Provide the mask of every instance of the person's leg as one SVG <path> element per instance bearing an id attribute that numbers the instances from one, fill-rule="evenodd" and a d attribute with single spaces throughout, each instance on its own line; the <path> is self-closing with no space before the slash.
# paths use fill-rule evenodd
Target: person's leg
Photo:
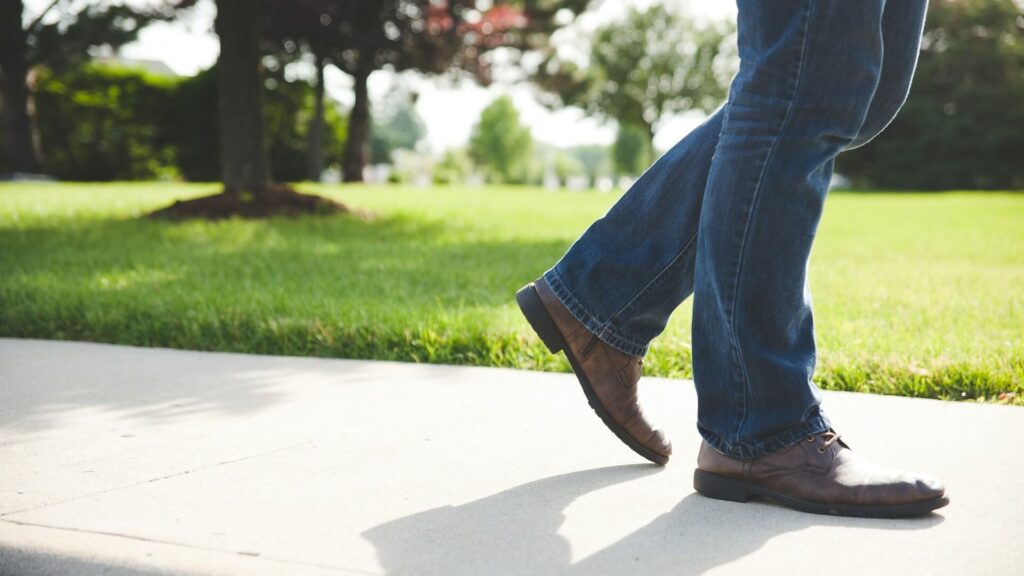
<path id="1" fill-rule="evenodd" d="M 837 153 L 870 140 L 890 122 L 906 98 L 917 57 L 927 1 L 850 3 L 804 0 L 766 3 L 740 0 L 739 27 L 742 65 L 732 89 L 704 200 L 697 251 L 693 329 L 694 372 L 700 401 L 698 426 L 706 441 L 719 451 L 738 458 L 755 458 L 830 427 L 819 407 L 819 396 L 811 380 L 816 356 L 810 295 L 805 270 Z"/>
<path id="2" fill-rule="evenodd" d="M 601 219 L 597 220 L 570 248 L 559 262 L 544 274 L 544 279 L 564 306 L 591 332 L 599 335 L 604 342 L 629 355 L 641 357 L 646 354 L 650 341 L 662 332 L 671 314 L 692 292 L 697 227 L 709 168 L 722 126 L 723 112 L 719 109 L 654 163 Z"/>
<path id="3" fill-rule="evenodd" d="M 871 102 L 866 119 L 857 136 L 844 150 L 849 150 L 865 145 L 882 132 L 894 119 L 906 100 L 909 93 L 918 59 L 928 4 L 928 0 L 887 1 L 884 10 L 882 25 L 883 49 L 883 61 L 879 83 Z"/>
<path id="4" fill-rule="evenodd" d="M 663 331 L 672 312 L 693 293 L 696 235 L 708 173 L 725 114 L 721 108 L 654 163 L 615 204 L 604 217 L 598 220 L 573 244 L 561 260 L 543 276 L 563 303 L 588 329 L 619 350 L 633 356 L 645 356 L 651 341 Z M 907 97 L 918 55 L 927 0 L 911 0 L 885 3 L 881 29 L 884 55 L 878 85 L 858 134 L 843 150 L 856 148 L 871 140 L 891 122 Z"/>
<path id="5" fill-rule="evenodd" d="M 847 2 L 840 0 L 739 0 L 739 40 L 742 65 L 731 91 L 704 198 L 697 240 L 693 328 L 694 377 L 698 392 L 698 428 L 704 438 L 694 476 L 694 489 L 709 497 L 738 501 L 764 496 L 801 511 L 852 516 L 891 517 L 923 515 L 948 503 L 942 483 L 925 476 L 882 468 L 849 449 L 820 411 L 818 392 L 812 381 L 816 350 L 806 267 L 837 153 L 871 138 L 889 122 L 868 117 L 871 109 L 894 114 L 904 96 L 877 95 L 883 75 L 883 51 L 897 63 L 914 57 L 899 52 L 917 48 L 913 41 L 884 46 L 883 30 L 889 25 L 891 34 L 920 35 L 920 21 L 911 9 L 888 19 L 886 0 Z"/>
<path id="6" fill-rule="evenodd" d="M 639 416 L 634 383 L 640 377 L 636 357 L 645 354 L 649 342 L 662 331 L 670 314 L 694 289 L 695 239 L 707 177 L 725 115 L 721 109 L 656 162 L 604 217 L 590 227 L 538 284 L 538 292 L 546 294 L 548 311 L 555 316 L 567 336 L 577 328 L 565 328 L 581 321 L 587 332 L 598 335 L 606 352 L 584 359 L 587 350 L 594 350 L 592 342 L 577 334 L 558 344 L 545 339 L 551 350 L 562 349 L 584 367 L 573 366 L 582 383 L 608 381 L 607 389 L 595 384 L 590 403 L 612 406 L 612 418 L 601 416 L 620 437 L 627 436 L 662 455 L 656 461 L 667 459 L 668 441 L 659 433 L 647 438 L 653 426 Z M 859 133 L 846 147 L 862 144 L 888 124 L 906 96 L 915 63 L 926 0 L 905 2 L 887 6 L 881 28 L 887 48 L 878 85 Z M 623 427 L 608 422 L 615 419 L 616 413 L 630 415 L 630 432 L 623 435 Z M 620 395 L 622 377 L 630 382 L 628 398 L 608 401 L 608 394 Z M 615 368 L 595 365 L 594 357 Z M 546 283 L 557 288 L 557 295 L 547 286 L 540 286 Z M 651 452 L 640 449 L 640 453 L 651 458 Z M 535 321 L 524 307 L 532 325 Z M 636 450 L 636 444 L 624 438 Z"/>
<path id="7" fill-rule="evenodd" d="M 695 235 L 708 168 L 721 125 L 722 113 L 716 113 L 651 167 L 604 218 L 594 224 L 554 268 L 516 293 L 517 303 L 533 329 L 552 353 L 564 352 L 592 408 L 613 433 L 637 453 L 658 464 L 666 464 L 671 454 L 671 442 L 644 415 L 638 400 L 637 383 L 641 375 L 641 357 L 646 351 L 646 343 L 663 329 L 670 312 L 692 291 Z"/>
<path id="8" fill-rule="evenodd" d="M 706 188 L 697 241 L 693 326 L 693 366 L 699 401 L 698 427 L 705 440 L 715 449 L 734 458 L 753 459 L 830 428 L 819 408 L 819 396 L 811 378 L 815 364 L 815 345 L 810 296 L 806 283 L 806 267 L 836 155 L 855 140 L 865 120 L 881 75 L 883 49 L 882 28 L 884 1 L 844 2 L 837 0 L 739 0 L 738 28 L 741 68 L 731 88 L 722 129 Z"/>

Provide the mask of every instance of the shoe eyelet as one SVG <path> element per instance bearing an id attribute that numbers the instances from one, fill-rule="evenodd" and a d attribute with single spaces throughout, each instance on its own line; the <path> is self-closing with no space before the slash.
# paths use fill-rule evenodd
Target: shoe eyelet
<path id="1" fill-rule="evenodd" d="M 824 447 L 819 447 L 818 450 L 818 452 L 823 454 L 828 450 Z"/>
<path id="2" fill-rule="evenodd" d="M 808 442 L 813 442 L 814 440 L 814 436 L 812 435 L 813 436 L 808 436 L 806 440 Z"/>

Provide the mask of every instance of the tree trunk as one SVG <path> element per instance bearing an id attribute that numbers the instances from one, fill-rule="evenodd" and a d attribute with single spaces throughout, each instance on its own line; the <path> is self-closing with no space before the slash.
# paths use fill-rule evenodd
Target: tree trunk
<path id="1" fill-rule="evenodd" d="M 217 68 L 220 147 L 222 179 L 227 194 L 236 195 L 243 191 L 261 196 L 270 186 L 269 163 L 267 157 L 264 128 L 260 46 L 262 3 L 249 0 L 217 0 L 216 30 L 220 41 L 220 54 Z"/>
<path id="2" fill-rule="evenodd" d="M 359 70 L 354 76 L 355 88 L 354 86 L 355 101 L 349 117 L 348 126 L 348 133 L 343 168 L 344 182 L 363 182 L 363 170 L 367 162 L 369 151 L 370 121 L 368 90 L 368 78 L 371 72 Z"/>
<path id="3" fill-rule="evenodd" d="M 309 131 L 308 152 L 308 177 L 310 181 L 317 182 L 321 181 L 323 148 L 324 116 L 324 96 L 325 92 L 324 75 L 327 60 L 317 55 L 317 83 L 315 87 L 315 111 Z"/>
<path id="4" fill-rule="evenodd" d="M 0 90 L 2 90 L 4 144 L 9 154 L 10 169 L 15 172 L 34 173 L 40 171 L 33 141 L 30 117 L 28 111 L 28 102 L 26 48 L 26 33 L 22 28 L 23 1 L 19 0 L 1 0 L 0 5 Z"/>

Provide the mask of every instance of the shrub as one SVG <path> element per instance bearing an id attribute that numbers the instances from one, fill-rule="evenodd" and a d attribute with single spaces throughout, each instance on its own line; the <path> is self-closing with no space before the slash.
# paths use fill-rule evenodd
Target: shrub
<path id="1" fill-rule="evenodd" d="M 140 70 L 87 64 L 58 75 L 42 69 L 36 93 L 36 120 L 44 153 L 44 170 L 61 180 L 87 181 L 138 180 L 180 177 L 192 181 L 216 181 L 220 178 L 217 87 L 215 68 L 181 80 L 158 77 Z M 307 169 L 307 137 L 314 109 L 313 88 L 305 81 L 286 81 L 281 74 L 269 76 L 265 89 L 265 117 L 272 176 L 279 181 L 305 180 Z M 322 149 L 325 167 L 337 162 L 343 152 L 347 131 L 344 116 L 328 100 L 325 111 L 325 126 Z"/>
<path id="2" fill-rule="evenodd" d="M 154 179 L 176 165 L 175 150 L 167 140 L 164 128 L 174 93 L 174 82 L 138 70 L 113 68 L 88 64 L 58 76 L 46 70 L 41 71 L 35 96 L 36 120 L 44 156 L 44 170 L 60 179 L 90 181 Z"/>

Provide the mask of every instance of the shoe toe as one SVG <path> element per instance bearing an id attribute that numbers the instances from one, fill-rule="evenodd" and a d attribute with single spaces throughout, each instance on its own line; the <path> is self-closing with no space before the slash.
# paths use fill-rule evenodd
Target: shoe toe
<path id="1" fill-rule="evenodd" d="M 672 445 L 669 439 L 667 438 L 662 430 L 657 429 L 653 431 L 652 435 L 645 444 L 649 449 L 663 456 L 670 456 L 672 452 Z"/>
<path id="2" fill-rule="evenodd" d="M 941 482 L 928 476 L 911 473 L 901 473 L 889 489 L 882 488 L 879 492 L 879 497 L 884 503 L 891 499 L 893 503 L 909 503 L 929 501 L 944 496 L 945 490 Z"/>
<path id="3" fill-rule="evenodd" d="M 915 483 L 916 490 L 919 495 L 921 500 L 929 500 L 941 497 L 945 495 L 945 490 L 944 486 L 939 480 L 925 476 L 920 476 Z"/>

